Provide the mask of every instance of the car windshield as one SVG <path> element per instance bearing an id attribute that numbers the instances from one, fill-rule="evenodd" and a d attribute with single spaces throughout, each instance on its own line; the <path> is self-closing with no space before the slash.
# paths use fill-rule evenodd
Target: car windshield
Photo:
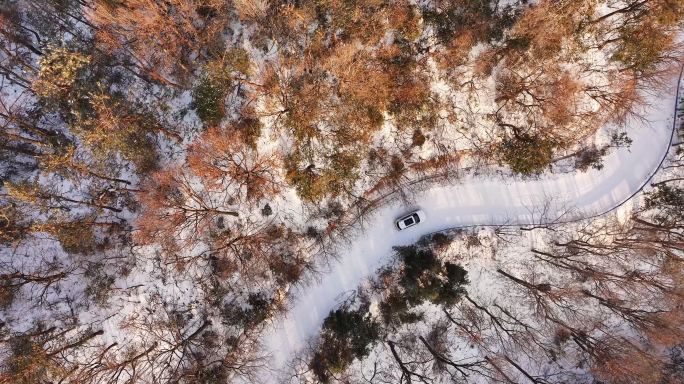
<path id="1" fill-rule="evenodd" d="M 413 216 L 415 220 L 416 223 L 420 223 L 420 216 L 419 218 L 418 214 L 414 214 Z"/>
<path id="2" fill-rule="evenodd" d="M 414 221 L 412 217 L 407 218 L 409 219 L 404 220 L 404 224 L 407 226 L 411 225 L 415 222 Z"/>

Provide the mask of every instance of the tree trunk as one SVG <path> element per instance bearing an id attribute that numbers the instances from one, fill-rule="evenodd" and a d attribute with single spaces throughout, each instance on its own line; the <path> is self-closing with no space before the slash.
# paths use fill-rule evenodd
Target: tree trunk
<path id="1" fill-rule="evenodd" d="M 61 348 L 56 351 L 47 354 L 47 357 L 52 357 L 69 349 L 78 347 L 84 344 L 88 341 L 94 338 L 103 334 L 104 334 L 104 330 L 99 330 L 99 331 L 92 333 L 89 335 L 73 343 L 67 345 Z"/>

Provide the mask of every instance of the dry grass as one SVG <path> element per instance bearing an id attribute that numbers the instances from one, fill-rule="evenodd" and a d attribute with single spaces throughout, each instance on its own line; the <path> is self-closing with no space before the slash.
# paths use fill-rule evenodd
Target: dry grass
<path id="1" fill-rule="evenodd" d="M 241 20 L 245 21 L 250 20 L 257 20 L 263 18 L 267 13 L 271 5 L 268 0 L 234 0 L 233 3 L 237 13 Z"/>

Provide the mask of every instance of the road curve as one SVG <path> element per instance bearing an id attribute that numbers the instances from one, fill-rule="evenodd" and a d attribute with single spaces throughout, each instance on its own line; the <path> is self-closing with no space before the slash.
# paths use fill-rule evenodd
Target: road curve
<path id="1" fill-rule="evenodd" d="M 340 261 L 320 283 L 307 288 L 287 317 L 264 335 L 265 350 L 273 356 L 270 366 L 275 369 L 283 367 L 297 350 L 305 346 L 308 338 L 316 334 L 323 320 L 335 306 L 339 295 L 354 289 L 386 261 L 393 246 L 412 244 L 423 235 L 455 227 L 511 223 L 528 224 L 539 221 L 540 216 L 531 208 L 553 196 L 553 210 L 571 208 L 588 215 L 604 213 L 622 204 L 644 187 L 659 168 L 671 144 L 679 82 L 675 81 L 662 93 L 668 97 L 654 98 L 646 113 L 648 123 L 635 127 L 629 132 L 633 142 L 632 147 L 618 149 L 605 158 L 603 170 L 552 176 L 538 180 L 470 180 L 463 184 L 430 189 L 418 198 L 416 206 L 427 214 L 427 221 L 399 233 L 393 225 L 394 220 L 406 212 L 407 208 L 400 205 L 389 206 L 379 211 L 363 235 L 357 239 L 352 247 L 342 253 Z"/>

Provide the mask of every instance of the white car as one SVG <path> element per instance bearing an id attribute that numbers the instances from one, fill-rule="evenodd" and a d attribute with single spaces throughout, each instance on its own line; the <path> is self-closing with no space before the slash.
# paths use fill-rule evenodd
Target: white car
<path id="1" fill-rule="evenodd" d="M 426 220 L 426 214 L 422 211 L 418 210 L 411 213 L 395 221 L 395 223 L 398 230 L 403 230 L 410 227 L 414 226 Z"/>

